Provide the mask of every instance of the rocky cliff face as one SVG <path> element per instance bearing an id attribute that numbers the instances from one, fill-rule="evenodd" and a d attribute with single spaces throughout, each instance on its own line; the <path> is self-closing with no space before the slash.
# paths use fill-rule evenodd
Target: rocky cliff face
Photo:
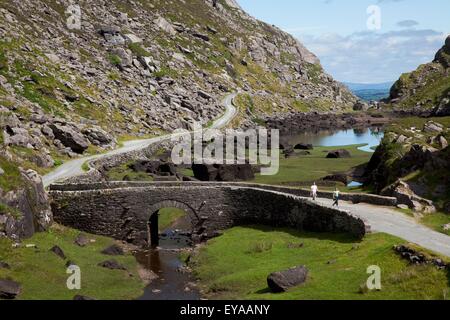
<path id="1" fill-rule="evenodd" d="M 450 116 L 450 35 L 446 40 L 444 45 L 437 53 L 434 60 L 430 63 L 419 66 L 419 68 L 411 73 L 403 74 L 397 82 L 393 85 L 387 104 L 396 110 L 423 116 Z"/>
<path id="2" fill-rule="evenodd" d="M 253 126 L 253 120 L 278 112 L 313 111 L 339 112 L 352 109 L 356 99 L 350 92 L 324 72 L 317 58 L 293 37 L 274 27 L 259 21 L 246 14 L 234 0 L 146 1 L 142 0 L 80 1 L 78 7 L 68 0 L 0 0 L 0 166 L 4 172 L 0 177 L 0 185 L 9 190 L 21 188 L 18 177 L 19 167 L 45 173 L 61 163 L 81 154 L 92 154 L 116 146 L 120 139 L 158 134 L 180 128 L 190 128 L 194 120 L 205 125 L 224 112 L 218 101 L 228 92 L 240 90 L 246 93 L 239 98 L 240 115 L 232 125 L 237 126 Z"/>
<path id="3" fill-rule="evenodd" d="M 381 144 L 376 150 L 367 168 L 367 173 L 370 183 L 375 187 L 376 191 L 384 195 L 397 197 L 400 203 L 418 211 L 427 212 L 434 212 L 437 208 L 450 213 L 450 182 L 449 178 L 450 166 L 450 148 L 448 142 L 450 138 L 450 121 L 448 117 L 444 117 L 437 120 L 431 121 L 419 118 L 407 118 L 399 120 L 387 128 L 385 136 Z"/>

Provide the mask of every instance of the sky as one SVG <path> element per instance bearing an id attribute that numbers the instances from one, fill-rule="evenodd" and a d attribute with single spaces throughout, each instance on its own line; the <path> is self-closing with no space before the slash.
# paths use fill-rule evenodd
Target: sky
<path id="1" fill-rule="evenodd" d="M 367 83 L 376 83 L 396 81 L 402 73 L 414 70 L 421 64 L 432 61 L 437 51 L 443 46 L 445 39 L 450 33 L 450 0 L 237 0 L 241 7 L 251 15 L 261 20 L 274 25 L 290 33 L 297 38 L 311 51 L 319 57 L 325 70 L 338 80 L 344 82 Z"/>

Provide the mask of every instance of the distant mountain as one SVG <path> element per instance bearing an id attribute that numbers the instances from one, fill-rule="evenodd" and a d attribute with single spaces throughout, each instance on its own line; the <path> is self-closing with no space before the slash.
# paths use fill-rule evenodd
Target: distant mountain
<path id="1" fill-rule="evenodd" d="M 379 100 L 389 97 L 390 90 L 393 84 L 393 82 L 376 83 L 372 84 L 356 83 L 351 83 L 345 82 L 344 84 L 357 96 L 361 99 L 366 101 Z"/>

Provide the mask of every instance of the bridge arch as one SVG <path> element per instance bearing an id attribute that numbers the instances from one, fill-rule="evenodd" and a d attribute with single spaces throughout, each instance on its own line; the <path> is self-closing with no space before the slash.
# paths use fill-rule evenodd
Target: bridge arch
<path id="1" fill-rule="evenodd" d="M 163 200 L 151 205 L 147 210 L 149 213 L 147 229 L 147 244 L 154 246 L 159 246 L 159 228 L 158 224 L 159 220 L 159 211 L 164 208 L 176 208 L 184 211 L 188 217 L 191 224 L 191 232 L 200 221 L 197 211 L 193 207 L 186 203 L 178 200 L 169 199 L 167 200 Z"/>

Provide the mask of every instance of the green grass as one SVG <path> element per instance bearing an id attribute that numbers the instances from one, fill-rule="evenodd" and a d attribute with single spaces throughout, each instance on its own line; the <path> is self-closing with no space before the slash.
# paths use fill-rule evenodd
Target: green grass
<path id="1" fill-rule="evenodd" d="M 119 66 L 122 62 L 121 58 L 117 55 L 113 54 L 109 54 L 108 57 L 109 62 L 113 65 L 115 66 Z"/>
<path id="2" fill-rule="evenodd" d="M 129 48 L 133 53 L 134 54 L 139 57 L 149 57 L 150 55 L 150 53 L 146 50 L 144 49 L 140 43 L 131 43 L 129 46 Z"/>
<path id="3" fill-rule="evenodd" d="M 11 191 L 16 189 L 22 186 L 24 182 L 20 172 L 19 168 L 14 164 L 2 157 L 0 157 L 0 167 L 6 172 L 2 175 L 0 175 L 0 188 L 5 192 Z"/>
<path id="4" fill-rule="evenodd" d="M 439 212 L 432 214 L 426 215 L 421 219 L 421 223 L 436 231 L 446 234 L 450 236 L 450 230 L 444 231 L 443 226 L 450 223 L 450 214 L 447 214 Z"/>
<path id="5" fill-rule="evenodd" d="M 164 208 L 160 210 L 159 209 L 158 227 L 160 231 L 163 231 L 167 229 L 173 225 L 178 219 L 186 215 L 185 211 L 175 208 Z"/>
<path id="6" fill-rule="evenodd" d="M 144 172 L 136 172 L 129 168 L 129 166 L 133 162 L 129 162 L 113 168 L 107 172 L 107 176 L 109 181 L 125 181 L 123 180 L 132 181 L 154 181 L 153 177 L 148 174 Z"/>
<path id="7" fill-rule="evenodd" d="M 11 215 L 12 217 L 19 218 L 23 215 L 22 214 L 19 209 L 13 208 L 3 203 L 0 203 L 0 215 Z"/>
<path id="8" fill-rule="evenodd" d="M 326 176 L 333 173 L 346 172 L 355 167 L 368 162 L 372 154 L 356 149 L 362 145 L 353 145 L 355 146 L 337 147 L 315 147 L 314 150 L 310 150 L 311 155 L 305 156 L 296 155 L 286 159 L 281 154 L 280 159 L 280 169 L 277 175 L 271 176 L 263 176 L 258 174 L 254 182 L 265 184 L 276 184 L 280 185 L 293 184 L 303 186 L 307 186 L 312 182 L 317 181 Z M 338 149 L 347 149 L 351 154 L 352 158 L 332 159 L 326 159 L 327 151 L 337 150 Z"/>
<path id="9" fill-rule="evenodd" d="M 104 237 L 89 235 L 89 238 L 96 241 L 82 248 L 72 243 L 80 232 L 59 226 L 55 226 L 48 232 L 35 234 L 31 239 L 24 241 L 20 248 L 12 248 L 12 241 L 5 239 L 0 239 L 0 260 L 9 263 L 12 269 L 0 269 L 0 278 L 10 278 L 22 284 L 22 292 L 17 299 L 29 300 L 27 299 L 62 300 L 72 299 L 77 294 L 89 296 L 98 299 L 133 299 L 138 297 L 142 292 L 144 286 L 137 274 L 137 263 L 132 255 L 114 257 L 117 261 L 127 267 L 129 272 L 121 270 L 109 270 L 96 265 L 111 258 L 99 252 L 113 243 L 113 240 Z M 68 258 L 81 268 L 81 290 L 67 290 L 66 283 L 68 276 L 66 272 L 66 262 L 48 250 L 55 245 L 60 246 Z M 25 248 L 26 244 L 35 244 L 37 248 Z"/>
<path id="10" fill-rule="evenodd" d="M 191 258 L 191 265 L 202 286 L 206 291 L 209 298 L 218 299 L 269 299 L 292 300 L 319 299 L 441 299 L 449 292 L 449 275 L 431 266 L 420 267 L 409 265 L 393 252 L 393 246 L 405 241 L 385 234 L 373 234 L 366 236 L 363 241 L 356 243 L 345 235 L 308 233 L 285 229 L 275 229 L 259 227 L 236 227 L 225 232 L 223 236 L 214 239 L 201 249 L 199 254 Z M 287 269 L 299 265 L 306 265 L 309 270 L 308 280 L 305 284 L 282 294 L 273 294 L 268 291 L 266 279 L 270 273 Z M 378 265 L 382 271 L 382 290 L 369 292 L 364 294 L 360 293 L 360 288 L 370 276 L 365 272 L 370 265 Z"/>
<path id="11" fill-rule="evenodd" d="M 88 161 L 87 161 L 83 163 L 82 165 L 82 169 L 85 173 L 86 172 L 90 171 L 90 167 Z"/>

